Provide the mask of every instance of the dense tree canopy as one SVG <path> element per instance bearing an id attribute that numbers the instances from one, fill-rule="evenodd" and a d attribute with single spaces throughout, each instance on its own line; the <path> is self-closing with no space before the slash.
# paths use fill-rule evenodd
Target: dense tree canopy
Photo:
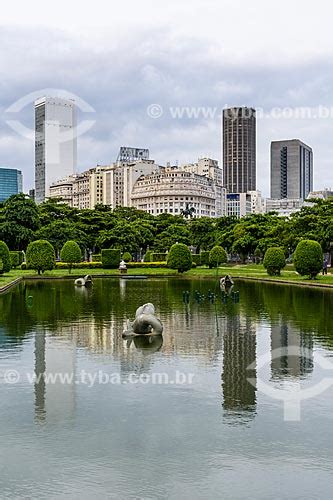
<path id="1" fill-rule="evenodd" d="M 333 201 L 318 200 L 290 217 L 279 217 L 276 213 L 250 215 L 240 220 L 232 217 L 189 219 L 165 213 L 155 216 L 133 208 L 119 207 L 114 209 L 100 204 L 93 210 L 79 210 L 57 200 L 50 200 L 38 206 L 29 198 L 21 194 L 10 197 L 0 210 L 0 239 L 6 243 L 10 250 L 25 250 L 30 242 L 39 239 L 49 240 L 58 254 L 66 241 L 73 240 L 78 243 L 82 251 L 86 250 L 97 253 L 104 248 L 119 248 L 122 253 L 126 252 L 143 254 L 149 249 L 155 252 L 164 252 L 169 250 L 174 243 L 196 246 L 197 251 L 209 251 L 218 244 L 229 253 L 237 254 L 245 260 L 248 255 L 264 255 L 268 248 L 278 246 L 283 248 L 286 256 L 291 255 L 301 240 L 306 239 L 318 241 L 324 252 L 330 251 L 333 240 Z"/>

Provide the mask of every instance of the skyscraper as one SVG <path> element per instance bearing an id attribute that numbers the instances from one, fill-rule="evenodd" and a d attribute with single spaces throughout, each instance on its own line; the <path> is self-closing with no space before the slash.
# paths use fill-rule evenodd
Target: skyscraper
<path id="1" fill-rule="evenodd" d="M 223 114 L 223 172 L 224 186 L 229 193 L 241 193 L 249 191 L 256 191 L 256 111 L 252 108 L 243 107 L 241 108 L 232 108 L 224 109 Z"/>
<path id="2" fill-rule="evenodd" d="M 48 196 L 48 192 L 50 184 L 60 178 L 73 174 L 76 170 L 77 152 L 76 127 L 76 109 L 73 101 L 60 98 L 46 97 L 38 99 L 35 103 L 35 199 L 37 203 L 43 202 Z"/>
<path id="3" fill-rule="evenodd" d="M 305 199 L 313 189 L 313 153 L 311 148 L 299 140 L 295 139 L 294 140 L 274 141 L 271 144 L 271 199 Z"/>
<path id="4" fill-rule="evenodd" d="M 22 192 L 22 175 L 21 171 L 17 170 L 17 169 L 5 168 L 0 167 L 0 202 L 4 202 L 11 196 Z"/>

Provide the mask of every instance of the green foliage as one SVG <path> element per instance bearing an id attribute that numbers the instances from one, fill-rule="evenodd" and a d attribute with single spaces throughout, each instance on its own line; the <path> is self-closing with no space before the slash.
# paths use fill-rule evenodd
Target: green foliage
<path id="1" fill-rule="evenodd" d="M 10 253 L 8 247 L 5 242 L 1 241 L 0 242 L 0 258 L 2 261 L 3 266 L 2 269 L 2 273 L 4 273 L 9 272 L 11 268 L 11 264 Z"/>
<path id="2" fill-rule="evenodd" d="M 10 251 L 11 266 L 12 268 L 16 268 L 22 264 L 23 260 L 23 255 L 21 251 Z"/>
<path id="3" fill-rule="evenodd" d="M 131 253 L 127 252 L 126 252 L 122 255 L 122 259 L 127 263 L 131 262 L 132 261 L 132 257 Z"/>
<path id="4" fill-rule="evenodd" d="M 205 266 L 209 266 L 209 256 L 210 252 L 208 251 L 202 251 L 200 254 L 200 265 Z"/>
<path id="5" fill-rule="evenodd" d="M 69 272 L 71 272 L 71 269 L 74 263 L 79 263 L 82 259 L 82 255 L 81 250 L 78 244 L 74 241 L 70 240 L 65 243 L 61 250 L 60 255 L 61 260 L 69 265 Z"/>
<path id="6" fill-rule="evenodd" d="M 145 253 L 144 258 L 144 262 L 152 262 L 153 258 L 152 255 L 153 257 L 153 251 L 149 250 Z"/>
<path id="7" fill-rule="evenodd" d="M 200 254 L 192 254 L 192 262 L 196 264 L 198 266 L 202 265 L 201 264 Z"/>
<path id="8" fill-rule="evenodd" d="M 162 262 L 167 260 L 167 253 L 153 253 L 152 256 L 152 261 L 155 262 Z"/>
<path id="9" fill-rule="evenodd" d="M 119 265 L 121 260 L 121 250 L 119 249 L 103 249 L 101 253 L 102 257 L 102 267 L 105 268 L 118 268 Z"/>
<path id="10" fill-rule="evenodd" d="M 101 254 L 92 254 L 92 261 L 95 262 L 101 262 Z"/>
<path id="11" fill-rule="evenodd" d="M 57 262 L 56 265 L 56 269 L 69 269 L 71 266 L 71 269 L 86 269 L 103 268 L 102 263 L 100 262 L 96 262 L 92 261 L 94 262 L 81 262 L 75 263 L 71 265 L 65 262 Z"/>
<path id="12" fill-rule="evenodd" d="M 1 258 L 0 259 L 0 274 L 3 274 L 3 262 Z"/>
<path id="13" fill-rule="evenodd" d="M 232 252 L 238 254 L 241 258 L 244 263 L 247 257 L 247 256 L 255 250 L 256 240 L 251 236 L 247 234 L 243 235 L 245 236 L 242 236 L 236 240 L 232 246 Z"/>
<path id="14" fill-rule="evenodd" d="M 294 253 L 293 260 L 296 271 L 302 276 L 308 276 L 312 278 L 315 278 L 322 268 L 323 264 L 323 254 L 322 249 L 319 243 L 315 241 L 311 240 L 303 240 L 299 242 Z"/>
<path id="15" fill-rule="evenodd" d="M 269 275 L 272 276 L 280 275 L 280 271 L 286 266 L 286 261 L 284 252 L 281 247 L 271 247 L 267 249 L 265 254 L 263 264 Z"/>
<path id="16" fill-rule="evenodd" d="M 212 267 L 218 267 L 222 264 L 226 263 L 227 261 L 227 254 L 225 250 L 220 246 L 219 247 L 218 245 L 213 247 L 209 254 L 209 266 Z"/>
<path id="17" fill-rule="evenodd" d="M 12 195 L 5 203 L 3 211 L 3 221 L 0 225 L 0 238 L 4 240 L 9 247 L 14 250 L 23 250 L 34 238 L 34 232 L 39 228 L 40 224 L 38 209 L 37 204 L 24 194 Z"/>
<path id="18" fill-rule="evenodd" d="M 192 255 L 188 247 L 184 244 L 180 243 L 175 243 L 170 249 L 167 260 L 167 267 L 173 269 L 177 269 L 180 274 L 191 269 L 192 265 Z"/>
<path id="19" fill-rule="evenodd" d="M 45 240 L 37 240 L 29 244 L 26 252 L 27 268 L 34 269 L 40 274 L 47 270 L 52 270 L 55 265 L 55 254 L 53 246 L 49 242 Z"/>

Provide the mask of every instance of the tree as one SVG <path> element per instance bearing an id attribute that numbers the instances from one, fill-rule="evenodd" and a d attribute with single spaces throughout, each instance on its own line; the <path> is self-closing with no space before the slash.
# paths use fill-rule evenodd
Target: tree
<path id="1" fill-rule="evenodd" d="M 217 245 L 212 248 L 212 249 L 209 254 L 209 266 L 212 267 L 218 267 L 222 264 L 227 262 L 227 253 L 221 246 Z"/>
<path id="2" fill-rule="evenodd" d="M 3 221 L 0 225 L 0 238 L 2 238 L 12 250 L 23 250 L 34 238 L 34 232 L 40 227 L 40 222 L 37 204 L 24 194 L 12 195 L 5 203 L 3 211 Z"/>
<path id="3" fill-rule="evenodd" d="M 10 253 L 8 247 L 6 243 L 2 241 L 0 241 L 0 258 L 2 262 L 2 268 L 0 271 L 1 274 L 7 272 L 9 272 L 11 268 L 11 264 Z"/>
<path id="4" fill-rule="evenodd" d="M 26 253 L 27 268 L 38 270 L 38 275 L 47 270 L 52 270 L 55 265 L 55 252 L 53 247 L 48 241 L 44 240 L 37 240 L 30 243 L 28 246 Z"/>
<path id="5" fill-rule="evenodd" d="M 315 241 L 311 240 L 301 240 L 298 245 L 294 253 L 293 261 L 296 271 L 302 276 L 308 276 L 313 279 L 315 278 L 322 268 L 323 264 L 323 254 L 322 249 L 319 243 Z"/>
<path id="6" fill-rule="evenodd" d="M 74 263 L 79 263 L 82 259 L 82 255 L 81 250 L 79 246 L 76 242 L 77 241 L 70 240 L 65 243 L 61 250 L 60 255 L 61 261 L 65 262 L 69 264 L 69 273 L 71 273 L 72 267 Z"/>
<path id="7" fill-rule="evenodd" d="M 188 247 L 184 244 L 180 243 L 175 243 L 177 244 L 172 245 L 168 254 L 167 261 L 167 267 L 173 269 L 177 269 L 180 274 L 191 269 L 192 265 L 192 256 L 190 251 Z"/>
<path id="8" fill-rule="evenodd" d="M 280 271 L 285 267 L 286 263 L 285 255 L 283 249 L 280 247 L 271 247 L 267 249 L 265 254 L 263 264 L 267 272 L 271 276 L 276 276 L 280 275 Z"/>
<path id="9" fill-rule="evenodd" d="M 246 257 L 247 257 L 249 253 L 253 252 L 255 248 L 256 240 L 252 237 L 248 235 L 246 235 L 241 237 L 235 241 L 232 247 L 232 251 L 240 255 L 243 263 L 245 263 Z"/>
<path id="10" fill-rule="evenodd" d="M 173 244 L 177 243 L 181 243 L 185 245 L 185 246 L 190 245 L 190 239 L 191 235 L 189 229 L 183 224 L 172 224 L 165 230 L 158 235 L 155 239 L 154 246 L 154 250 L 160 252 L 167 251 Z"/>

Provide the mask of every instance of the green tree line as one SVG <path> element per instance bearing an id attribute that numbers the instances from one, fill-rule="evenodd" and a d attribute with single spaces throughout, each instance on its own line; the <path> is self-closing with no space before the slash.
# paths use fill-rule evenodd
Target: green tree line
<path id="1" fill-rule="evenodd" d="M 26 250 L 29 243 L 35 240 L 48 240 L 58 254 L 67 241 L 76 241 L 83 252 L 87 250 L 97 253 L 104 248 L 119 248 L 122 252 L 145 253 L 148 248 L 157 252 L 164 252 L 169 250 L 173 244 L 178 243 L 196 247 L 198 252 L 210 250 L 216 245 L 220 245 L 228 252 L 240 255 L 244 259 L 249 255 L 263 256 L 269 247 L 283 247 L 286 256 L 292 254 L 300 240 L 309 239 L 319 242 L 324 252 L 329 251 L 333 236 L 333 201 L 315 200 L 312 206 L 308 206 L 289 217 L 280 217 L 276 213 L 262 214 L 254 214 L 241 219 L 232 217 L 188 219 L 166 213 L 155 216 L 133 208 L 119 207 L 114 209 L 100 204 L 93 209 L 79 210 L 57 200 L 50 200 L 37 206 L 31 199 L 22 194 L 10 197 L 0 208 L 0 239 L 6 243 L 10 250 Z"/>

